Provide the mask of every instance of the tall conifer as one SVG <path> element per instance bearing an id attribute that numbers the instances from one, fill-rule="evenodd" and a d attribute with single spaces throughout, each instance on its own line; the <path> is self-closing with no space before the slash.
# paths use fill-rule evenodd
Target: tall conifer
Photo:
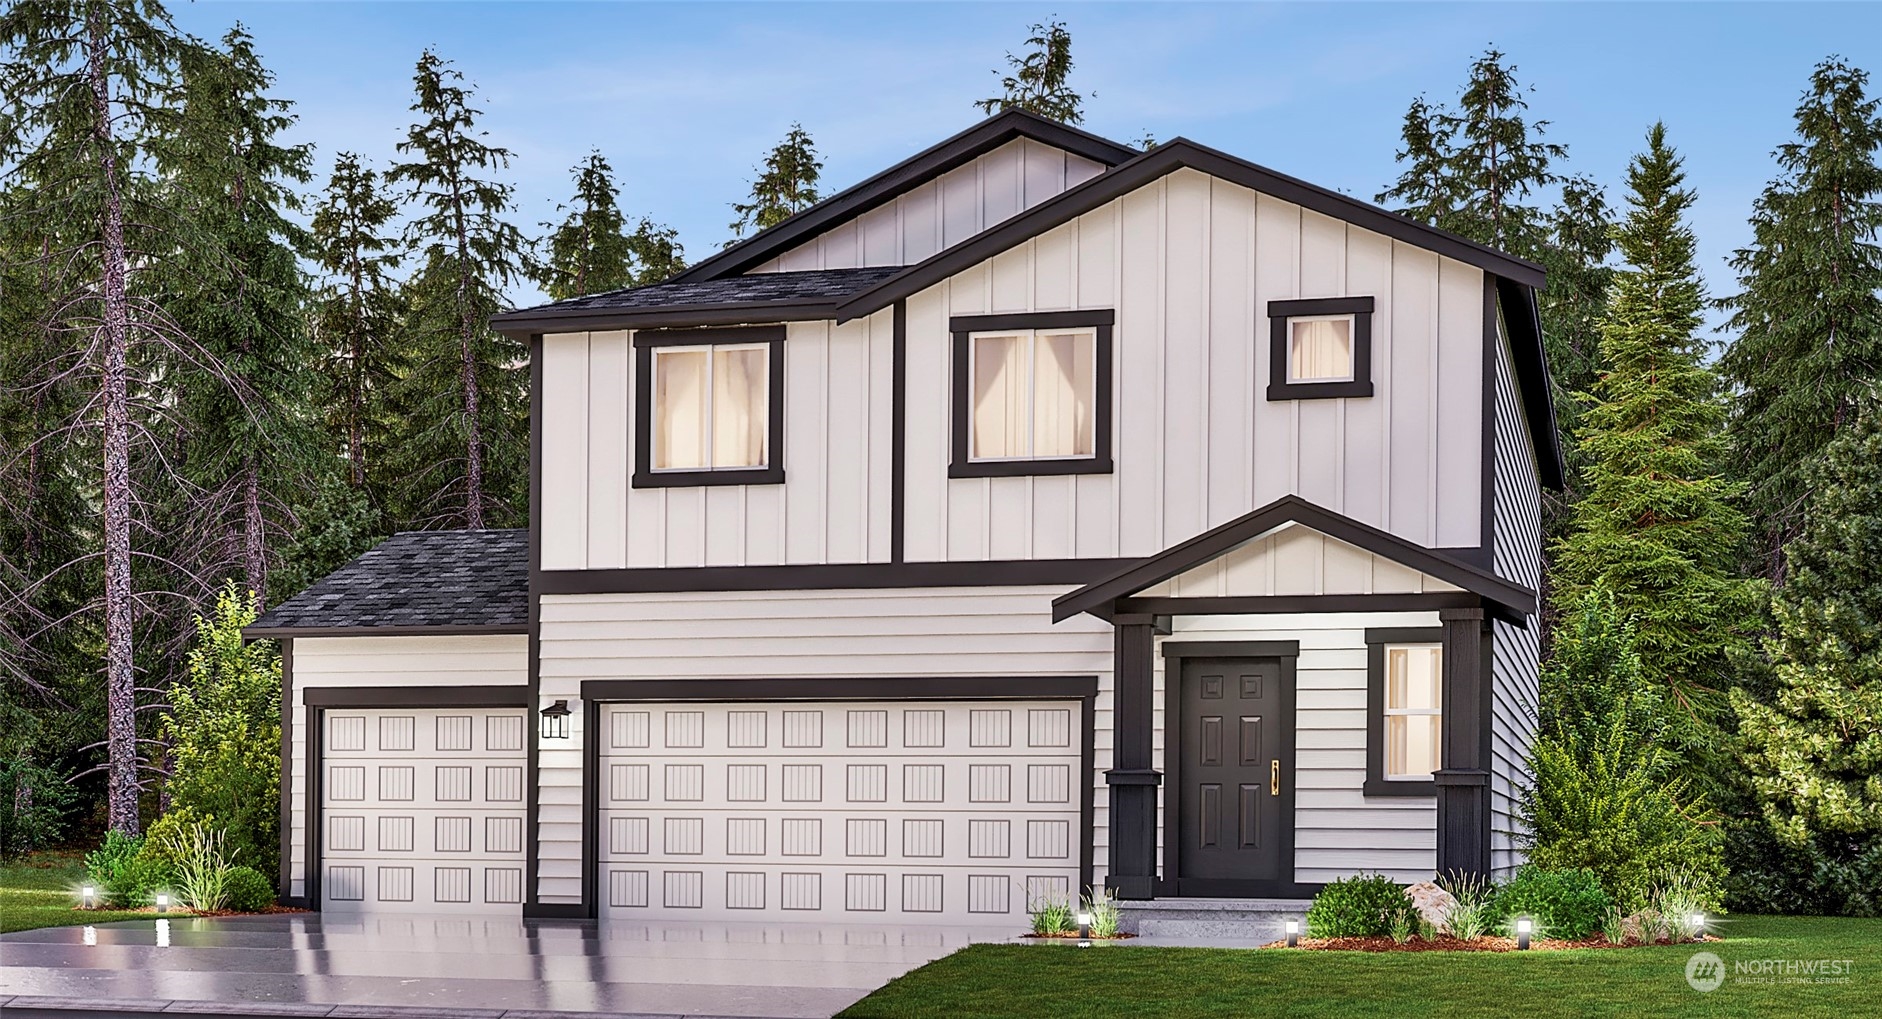
<path id="1" fill-rule="evenodd" d="M 763 231 L 821 200 L 817 187 L 822 166 L 810 135 L 795 122 L 787 135 L 767 156 L 752 187 L 751 197 L 748 202 L 732 203 L 738 218 L 729 226 L 734 234 L 733 244 L 748 231 Z"/>
<path id="2" fill-rule="evenodd" d="M 1082 104 L 1085 97 L 1070 87 L 1068 80 L 1073 64 L 1070 33 L 1064 22 L 1054 20 L 1031 25 L 1026 45 L 1030 49 L 1022 56 L 1009 52 L 1006 57 L 1011 72 L 1001 75 L 1002 95 L 975 101 L 976 108 L 987 114 L 1017 109 L 1072 125 L 1083 123 Z"/>
<path id="3" fill-rule="evenodd" d="M 316 260 L 327 278 L 314 307 L 314 328 L 323 356 L 320 406 L 325 408 L 329 429 L 346 451 L 348 482 L 355 490 L 366 490 L 369 468 L 382 452 L 384 423 L 378 408 L 390 380 L 391 349 L 399 318 L 397 290 L 390 277 L 402 258 L 402 245 L 389 229 L 398 207 L 382 190 L 377 174 L 354 153 L 342 152 L 338 156 L 310 227 Z"/>

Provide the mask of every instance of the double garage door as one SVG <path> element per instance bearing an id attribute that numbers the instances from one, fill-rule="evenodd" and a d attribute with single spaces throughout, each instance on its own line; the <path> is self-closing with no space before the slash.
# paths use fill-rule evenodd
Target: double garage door
<path id="1" fill-rule="evenodd" d="M 321 796 L 321 897 L 324 910 L 520 913 L 525 856 L 525 717 L 522 709 L 328 709 L 323 712 Z"/>
<path id="2" fill-rule="evenodd" d="M 881 703 L 609 704 L 602 708 L 598 887 L 603 915 L 625 919 L 813 920 L 822 922 L 955 923 L 1004 922 L 1023 916 L 1030 900 L 1073 897 L 1079 890 L 1083 770 L 1078 703 L 1061 701 L 902 702 Z"/>

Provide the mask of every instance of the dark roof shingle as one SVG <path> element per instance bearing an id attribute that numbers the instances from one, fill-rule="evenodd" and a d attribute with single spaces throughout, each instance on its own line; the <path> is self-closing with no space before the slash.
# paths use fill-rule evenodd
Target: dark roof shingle
<path id="1" fill-rule="evenodd" d="M 429 628 L 473 627 L 524 633 L 528 616 L 528 530 L 522 529 L 399 533 L 269 611 L 244 631 L 249 636 L 295 636 L 298 632 L 346 630 L 422 631 Z"/>
<path id="2" fill-rule="evenodd" d="M 858 293 L 901 272 L 904 266 L 871 267 L 749 274 L 716 279 L 661 283 L 585 296 L 519 310 L 510 315 L 535 315 L 700 305 L 786 301 L 834 301 Z"/>

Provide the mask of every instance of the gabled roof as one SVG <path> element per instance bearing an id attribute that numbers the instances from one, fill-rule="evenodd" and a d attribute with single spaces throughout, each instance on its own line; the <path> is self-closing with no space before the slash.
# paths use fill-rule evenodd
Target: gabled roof
<path id="1" fill-rule="evenodd" d="M 1211 561 L 1286 524 L 1300 524 L 1477 595 L 1507 618 L 1520 619 L 1537 611 L 1536 593 L 1521 585 L 1314 504 L 1296 495 L 1287 496 L 1053 600 L 1054 622 L 1102 608 Z"/>
<path id="2" fill-rule="evenodd" d="M 440 632 L 525 633 L 528 619 L 528 531 L 524 529 L 400 532 L 271 610 L 244 630 L 245 637 L 304 637 L 326 635 L 392 635 Z"/>
<path id="3" fill-rule="evenodd" d="M 492 327 L 505 332 L 535 332 L 562 329 L 602 330 L 655 323 L 665 325 L 828 319 L 838 302 L 903 270 L 896 266 L 751 274 L 689 281 L 678 280 L 580 297 L 492 316 Z"/>
<path id="4" fill-rule="evenodd" d="M 1138 156 L 1137 150 L 1085 131 L 1020 110 L 1007 110 L 931 147 L 691 267 L 674 277 L 674 282 L 716 279 L 744 272 L 838 224 L 884 204 L 922 184 L 1022 136 L 1111 167 Z"/>

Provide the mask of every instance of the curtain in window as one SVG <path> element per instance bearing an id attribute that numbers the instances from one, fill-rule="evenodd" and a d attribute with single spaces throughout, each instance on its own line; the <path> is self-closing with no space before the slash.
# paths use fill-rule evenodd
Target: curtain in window
<path id="1" fill-rule="evenodd" d="M 1384 771 L 1388 777 L 1424 778 L 1440 767 L 1441 706 L 1440 693 L 1441 649 L 1433 647 L 1389 648 L 1387 655 L 1386 740 Z"/>
<path id="2" fill-rule="evenodd" d="M 1035 340 L 1032 457 L 1090 456 L 1094 453 L 1095 341 L 1091 334 L 1039 334 Z"/>
<path id="3" fill-rule="evenodd" d="M 707 468 L 710 464 L 707 458 L 709 350 L 703 349 L 660 349 L 654 353 L 654 465 L 656 469 Z"/>
<path id="4" fill-rule="evenodd" d="M 1291 323 L 1291 348 L 1290 381 L 1350 380 L 1353 374 L 1350 329 L 1351 322 L 1345 319 L 1295 321 Z"/>
<path id="5" fill-rule="evenodd" d="M 972 414 L 973 457 L 986 459 L 1028 456 L 1028 371 L 1025 336 L 980 336 L 973 339 L 974 396 Z"/>
<path id="6" fill-rule="evenodd" d="M 719 468 L 760 467 L 766 464 L 766 434 L 768 418 L 768 393 L 767 350 L 763 348 L 714 348 L 712 379 L 713 386 L 712 466 Z"/>

